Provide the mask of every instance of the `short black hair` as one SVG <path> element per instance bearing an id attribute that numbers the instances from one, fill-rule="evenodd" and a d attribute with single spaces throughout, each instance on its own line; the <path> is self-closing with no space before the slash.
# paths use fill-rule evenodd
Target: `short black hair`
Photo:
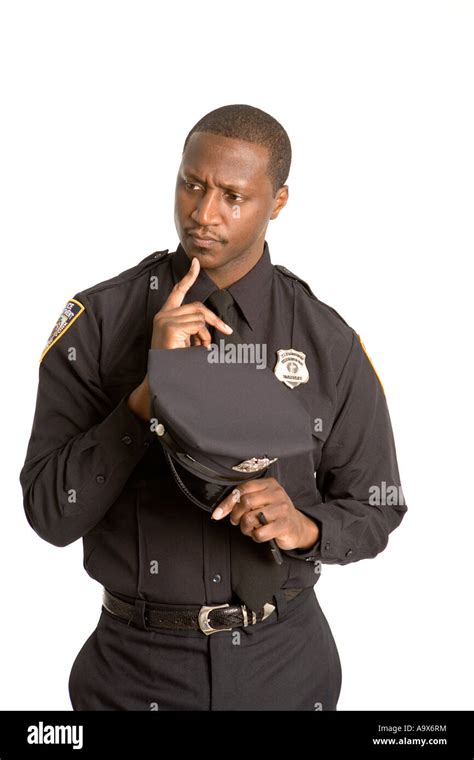
<path id="1" fill-rule="evenodd" d="M 272 116 L 258 108 L 243 104 L 235 104 L 220 107 L 203 116 L 193 127 L 188 134 L 184 143 L 183 153 L 192 134 L 196 132 L 204 132 L 247 141 L 265 146 L 269 151 L 269 158 L 267 170 L 272 185 L 274 197 L 280 187 L 285 184 L 289 173 L 291 162 L 291 144 L 287 133 L 280 123 Z"/>

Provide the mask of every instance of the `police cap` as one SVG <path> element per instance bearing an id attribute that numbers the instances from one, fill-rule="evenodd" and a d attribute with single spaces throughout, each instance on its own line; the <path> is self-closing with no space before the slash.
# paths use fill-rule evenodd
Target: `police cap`
<path id="1" fill-rule="evenodd" d="M 312 432 L 308 412 L 290 389 L 279 381 L 268 367 L 251 362 L 236 362 L 212 361 L 210 352 L 202 345 L 187 348 L 165 349 L 150 349 L 148 357 L 148 376 L 151 393 L 151 413 L 155 420 L 155 428 L 175 480 L 191 501 L 206 510 L 212 510 L 235 486 L 269 473 L 273 463 L 283 458 L 307 453 L 312 450 Z"/>

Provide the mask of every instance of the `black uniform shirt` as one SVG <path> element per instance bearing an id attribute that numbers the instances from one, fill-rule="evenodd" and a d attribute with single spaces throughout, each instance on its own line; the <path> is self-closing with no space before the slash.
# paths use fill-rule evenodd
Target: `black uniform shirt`
<path id="1" fill-rule="evenodd" d="M 161 308 L 175 283 L 189 270 L 190 261 L 180 244 L 175 252 L 156 252 L 128 271 L 76 294 L 68 303 L 42 355 L 34 420 L 25 462 L 20 475 L 27 521 L 44 540 L 61 547 L 83 537 L 84 567 L 90 576 L 115 593 L 167 604 L 219 604 L 234 600 L 229 555 L 229 530 L 241 530 L 226 518 L 218 522 L 186 499 L 173 480 L 155 432 L 127 407 L 127 396 L 145 378 L 154 314 Z M 283 267 L 272 265 L 267 241 L 261 257 L 252 270 L 229 288 L 239 309 L 239 333 L 246 342 L 266 344 L 268 367 L 276 368 L 279 349 L 303 352 L 310 379 L 287 391 L 298 395 L 313 423 L 313 455 L 275 464 L 274 475 L 298 508 L 320 526 L 320 539 L 308 550 L 283 550 L 288 571 L 282 587 L 312 587 L 318 580 L 321 563 L 344 564 L 375 556 L 387 546 L 389 533 L 399 525 L 406 510 L 401 489 L 391 425 L 383 388 L 357 334 L 334 310 L 317 299 L 307 284 Z M 204 301 L 218 288 L 202 268 L 183 302 Z"/>

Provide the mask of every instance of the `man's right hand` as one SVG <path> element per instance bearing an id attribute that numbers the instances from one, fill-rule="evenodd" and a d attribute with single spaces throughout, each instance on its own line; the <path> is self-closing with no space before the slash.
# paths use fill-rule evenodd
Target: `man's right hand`
<path id="1" fill-rule="evenodd" d="M 176 283 L 163 306 L 154 317 L 153 330 L 151 342 L 151 349 L 170 349 L 190 347 L 192 345 L 202 345 L 208 347 L 211 342 L 211 335 L 206 325 L 210 324 L 227 334 L 232 334 L 232 328 L 225 323 L 212 311 L 199 302 L 182 305 L 185 295 L 194 283 L 198 276 L 200 268 L 199 260 L 194 256 L 188 271 L 181 280 Z M 143 381 L 129 396 L 128 403 L 129 408 L 142 419 L 149 420 L 151 397 L 147 374 Z"/>
<path id="2" fill-rule="evenodd" d="M 225 323 L 211 310 L 199 302 L 182 305 L 187 292 L 191 288 L 198 276 L 200 268 L 199 260 L 194 256 L 188 271 L 181 280 L 177 282 L 160 311 L 154 316 L 154 320 L 151 349 L 162 348 L 171 349 L 189 347 L 193 337 L 195 345 L 202 345 L 209 346 L 211 342 L 211 336 L 207 328 L 206 323 L 214 326 L 228 334 L 232 333 L 232 328 Z"/>

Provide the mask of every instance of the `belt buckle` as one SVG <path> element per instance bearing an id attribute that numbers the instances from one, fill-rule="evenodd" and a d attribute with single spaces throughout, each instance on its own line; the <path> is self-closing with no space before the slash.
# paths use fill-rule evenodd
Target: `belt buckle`
<path id="1" fill-rule="evenodd" d="M 231 605 L 228 603 L 224 604 L 211 606 L 202 606 L 198 614 L 198 620 L 199 626 L 202 632 L 207 635 L 220 631 L 228 631 L 232 630 L 232 627 L 228 628 L 215 628 L 210 624 L 209 619 L 209 615 L 212 610 L 220 608 L 228 607 Z"/>

